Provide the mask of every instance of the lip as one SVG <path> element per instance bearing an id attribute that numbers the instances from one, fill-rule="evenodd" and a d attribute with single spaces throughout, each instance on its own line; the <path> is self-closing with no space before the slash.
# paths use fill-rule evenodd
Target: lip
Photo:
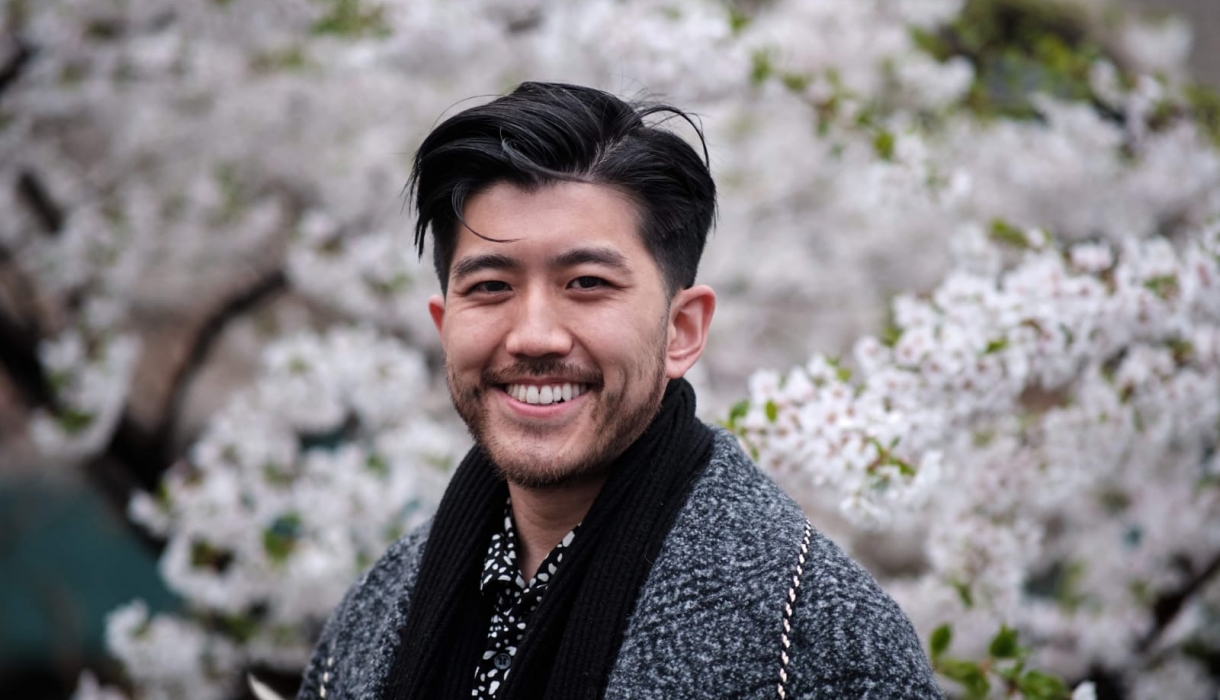
<path id="1" fill-rule="evenodd" d="M 572 412 L 581 406 L 585 397 L 593 390 L 587 390 L 579 396 L 567 401 L 545 405 L 528 403 L 519 401 L 510 395 L 501 387 L 497 387 L 496 392 L 510 411 L 522 417 L 537 419 L 554 418 Z M 514 382 L 518 383 L 534 383 L 532 382 Z"/>

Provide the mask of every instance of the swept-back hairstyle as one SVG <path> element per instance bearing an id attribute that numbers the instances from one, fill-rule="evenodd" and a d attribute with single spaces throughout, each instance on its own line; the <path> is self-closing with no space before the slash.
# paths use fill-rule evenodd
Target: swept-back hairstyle
<path id="1" fill-rule="evenodd" d="M 670 294 L 692 285 L 715 211 L 715 186 L 707 164 L 707 148 L 701 128 L 686 112 L 666 104 L 628 103 L 604 91 L 568 84 L 525 82 L 509 94 L 454 115 L 435 128 L 423 142 L 415 156 L 407 191 L 414 200 L 418 215 L 414 241 L 422 257 L 428 228 L 433 232 L 434 264 L 444 292 L 467 199 L 497 182 L 509 182 L 529 190 L 564 180 L 611 186 L 627 194 L 639 210 L 642 241 L 658 265 Z M 693 126 L 703 150 L 702 160 L 688 142 L 661 126 L 666 117 L 647 124 L 646 118 L 657 115 L 680 118 Z"/>

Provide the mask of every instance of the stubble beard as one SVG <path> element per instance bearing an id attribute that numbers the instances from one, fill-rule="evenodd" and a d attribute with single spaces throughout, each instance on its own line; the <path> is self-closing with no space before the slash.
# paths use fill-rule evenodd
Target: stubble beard
<path id="1" fill-rule="evenodd" d="M 599 372 L 575 368 L 553 360 L 526 361 L 497 372 L 484 372 L 477 386 L 460 386 L 451 367 L 446 362 L 446 376 L 454 406 L 478 445 L 484 449 L 506 481 L 522 488 L 540 491 L 552 490 L 600 478 L 608 472 L 615 459 L 642 435 L 658 413 L 666 385 L 664 343 L 658 343 L 659 352 L 631 368 L 624 386 L 614 391 L 607 390 Z M 545 455 L 511 444 L 511 440 L 495 432 L 488 418 L 487 394 L 506 382 L 498 381 L 501 377 L 544 376 L 578 377 L 592 388 L 584 395 L 595 404 L 590 408 L 591 444 L 574 458 L 557 455 Z M 633 405 L 627 404 L 627 394 L 634 381 L 651 388 L 649 393 Z M 518 427 L 528 436 L 545 437 L 549 430 Z"/>

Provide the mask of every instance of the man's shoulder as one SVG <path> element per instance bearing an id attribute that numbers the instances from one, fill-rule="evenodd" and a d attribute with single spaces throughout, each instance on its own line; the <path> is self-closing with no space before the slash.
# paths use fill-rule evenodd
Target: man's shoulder
<path id="1" fill-rule="evenodd" d="M 693 487 L 669 534 L 658 565 L 670 558 L 682 560 L 686 563 L 703 562 L 706 573 L 737 579 L 765 569 L 770 569 L 787 560 L 800 542 L 807 520 L 801 507 L 752 461 L 733 434 L 721 427 L 713 427 L 714 447 L 710 462 Z"/>
<path id="2" fill-rule="evenodd" d="M 705 472 L 696 482 L 642 591 L 612 676 L 606 698 L 662 698 L 677 688 L 689 697 L 775 697 L 783 658 L 789 697 L 939 698 L 919 642 L 905 615 L 866 571 L 829 540 L 811 527 L 801 507 L 753 463 L 730 432 L 715 427 L 715 452 Z M 862 686 L 844 685 L 855 674 Z"/>
<path id="3" fill-rule="evenodd" d="M 810 698 L 860 697 L 911 700 L 942 697 L 924 650 L 909 618 L 866 570 L 820 533 L 809 527 L 792 588 L 796 602 L 786 612 L 782 645 L 795 651 L 783 658 L 791 697 Z"/>

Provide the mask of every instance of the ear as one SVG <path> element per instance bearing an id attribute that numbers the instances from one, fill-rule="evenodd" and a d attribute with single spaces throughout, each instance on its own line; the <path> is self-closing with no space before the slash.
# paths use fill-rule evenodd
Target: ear
<path id="1" fill-rule="evenodd" d="M 666 352 L 666 376 L 671 379 L 681 378 L 700 357 L 705 345 L 708 331 L 715 308 L 716 300 L 714 291 L 706 285 L 697 285 L 690 288 L 682 290 L 675 295 L 670 306 L 668 333 L 668 342 Z"/>
<path id="2" fill-rule="evenodd" d="M 428 302 L 428 309 L 439 335 L 442 332 L 445 308 L 444 298 L 440 295 L 432 295 Z"/>

